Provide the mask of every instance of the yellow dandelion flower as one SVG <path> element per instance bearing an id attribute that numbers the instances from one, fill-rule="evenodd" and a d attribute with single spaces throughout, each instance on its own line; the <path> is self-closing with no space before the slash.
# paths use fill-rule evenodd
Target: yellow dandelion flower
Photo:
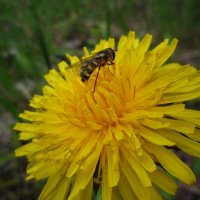
<path id="1" fill-rule="evenodd" d="M 200 72 L 190 65 L 181 65 L 177 63 L 164 64 L 172 54 L 177 44 L 176 38 L 169 45 L 167 39 L 151 50 L 149 48 L 153 36 L 147 34 L 140 42 L 133 32 L 129 32 L 128 36 L 122 36 L 116 47 L 114 39 L 102 40 L 91 53 L 84 47 L 85 58 L 107 48 L 116 49 L 114 62 L 100 68 L 95 88 L 95 92 L 93 92 L 95 80 L 98 72 L 98 66 L 86 82 L 82 82 L 76 67 L 69 68 L 66 62 L 59 63 L 59 72 L 53 69 L 44 77 L 48 83 L 43 89 L 43 94 L 34 96 L 29 104 L 35 111 L 26 111 L 19 116 L 31 122 L 25 123 L 17 123 L 15 129 L 21 132 L 19 138 L 30 142 L 16 150 L 16 156 L 26 156 L 29 162 L 27 169 L 28 179 L 34 179 L 38 180 L 47 178 L 46 184 L 39 197 L 40 200 L 49 199 L 87 200 L 92 199 L 93 188 L 101 188 L 103 200 L 131 200 L 135 199 L 144 200 L 158 200 L 162 199 L 157 189 L 159 188 L 171 194 L 175 194 L 177 186 L 171 175 L 187 184 L 195 183 L 195 177 L 191 169 L 174 154 L 171 148 L 175 146 L 196 157 L 200 157 L 200 111 L 186 108 L 183 102 L 200 96 Z M 73 65 L 80 59 L 67 55 Z"/>

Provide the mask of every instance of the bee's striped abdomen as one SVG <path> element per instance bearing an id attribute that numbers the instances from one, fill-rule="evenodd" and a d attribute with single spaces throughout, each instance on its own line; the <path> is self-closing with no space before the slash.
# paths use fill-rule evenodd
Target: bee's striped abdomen
<path id="1" fill-rule="evenodd" d="M 88 61 L 83 63 L 83 65 L 82 65 L 80 73 L 81 79 L 83 82 L 87 81 L 90 77 L 91 75 L 98 66 L 99 64 L 99 62 L 93 59 L 93 60 Z"/>

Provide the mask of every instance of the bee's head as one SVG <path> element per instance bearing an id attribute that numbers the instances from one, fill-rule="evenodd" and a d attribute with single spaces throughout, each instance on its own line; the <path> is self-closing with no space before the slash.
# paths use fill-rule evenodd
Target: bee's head
<path id="1" fill-rule="evenodd" d="M 108 58 L 109 61 L 113 61 L 115 58 L 115 50 L 111 48 L 107 48 L 105 51 L 107 52 Z"/>

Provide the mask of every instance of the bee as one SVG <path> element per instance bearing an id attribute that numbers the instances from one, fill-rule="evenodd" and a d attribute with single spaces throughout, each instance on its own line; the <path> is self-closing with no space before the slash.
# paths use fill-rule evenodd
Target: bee
<path id="1" fill-rule="evenodd" d="M 110 65 L 114 64 L 115 54 L 115 50 L 111 48 L 107 48 L 105 49 L 100 51 L 93 55 L 93 56 L 82 61 L 80 70 L 80 74 L 81 80 L 82 82 L 86 82 L 90 77 L 93 72 L 94 72 L 97 67 L 98 69 L 97 74 L 95 80 L 93 92 L 95 91 L 95 89 L 99 73 L 101 67 L 103 67 L 106 65 Z"/>
<path id="2" fill-rule="evenodd" d="M 107 64 L 114 64 L 113 61 L 115 58 L 115 52 L 114 50 L 110 48 L 107 48 L 103 50 L 96 53 L 91 59 L 85 60 L 82 64 L 80 72 L 81 81 L 84 82 L 88 80 L 93 72 L 97 67 L 99 68 L 98 72 L 99 71 L 101 67 L 105 66 Z"/>

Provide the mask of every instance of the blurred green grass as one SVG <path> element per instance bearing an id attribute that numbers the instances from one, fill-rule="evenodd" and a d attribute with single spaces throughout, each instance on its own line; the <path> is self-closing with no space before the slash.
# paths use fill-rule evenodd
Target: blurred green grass
<path id="1" fill-rule="evenodd" d="M 165 36 L 171 39 L 175 37 L 179 38 L 180 43 L 176 60 L 184 63 L 185 62 L 191 63 L 197 66 L 200 64 L 200 56 L 199 52 L 200 46 L 200 1 L 196 0 L 120 0 L 116 1 L 112 0 L 95 1 L 89 0 L 68 0 L 64 1 L 60 0 L 31 0 L 27 1 L 23 0 L 14 1 L 0 0 L 0 23 L 1 27 L 0 34 L 0 88 L 1 92 L 0 97 L 0 103 L 1 121 L 8 126 L 4 129 L 0 126 L 1 137 L 7 138 L 1 141 L 0 156 L 0 167 L 3 168 L 9 163 L 11 168 L 8 172 L 8 176 L 5 177 L 0 174 L 1 179 L 0 184 L 0 195 L 4 194 L 6 199 L 5 189 L 6 189 L 10 199 L 22 199 L 21 197 L 17 198 L 12 197 L 13 194 L 18 194 L 29 199 L 35 199 L 37 195 L 27 189 L 27 185 L 23 183 L 24 177 L 20 177 L 24 171 L 25 161 L 23 160 L 22 164 L 14 160 L 12 151 L 18 146 L 17 134 L 12 134 L 12 125 L 17 119 L 17 114 L 28 107 L 28 101 L 34 93 L 40 93 L 41 87 L 44 81 L 43 76 L 50 68 L 55 67 L 61 56 L 67 53 L 80 55 L 82 47 L 86 45 L 90 48 L 94 47 L 95 43 L 101 39 L 111 36 L 118 38 L 121 34 L 125 34 L 130 30 L 135 30 L 138 36 L 143 36 L 146 32 L 154 34 L 154 43 L 161 41 Z M 30 188 L 37 190 L 35 184 L 31 184 Z M 10 182 L 14 174 L 16 181 Z M 195 166 L 199 166 L 199 161 L 195 162 Z M 4 188 L 7 182 L 9 183 L 7 189 Z M 7 115 L 9 119 L 3 120 Z M 165 199 L 173 199 L 166 196 Z M 196 170 L 199 176 L 200 172 Z"/>

